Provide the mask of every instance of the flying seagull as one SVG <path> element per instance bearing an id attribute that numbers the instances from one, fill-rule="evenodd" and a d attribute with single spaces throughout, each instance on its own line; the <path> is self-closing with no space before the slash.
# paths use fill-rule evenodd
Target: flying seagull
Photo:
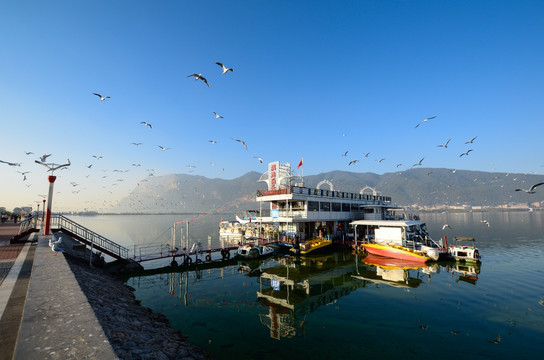
<path id="1" fill-rule="evenodd" d="M 231 138 L 234 140 L 241 143 L 243 147 L 247 150 L 247 146 L 245 142 L 243 140 Z"/>
<path id="2" fill-rule="evenodd" d="M 103 101 L 111 97 L 109 96 L 103 97 L 102 95 L 97 93 L 93 93 L 93 95 L 95 95 L 99 97 L 101 101 Z"/>
<path id="3" fill-rule="evenodd" d="M 470 140 L 464 143 L 466 144 L 473 143 L 473 141 L 478 137 L 476 136 Z"/>
<path id="4" fill-rule="evenodd" d="M 95 159 L 99 160 L 104 157 L 100 156 L 93 155 L 92 157 L 97 158 Z"/>
<path id="5" fill-rule="evenodd" d="M 540 182 L 540 183 L 535 184 L 531 186 L 528 190 L 520 188 L 515 189 L 515 191 L 522 191 L 529 194 L 534 194 L 535 192 L 534 190 L 536 187 L 544 184 L 544 182 Z"/>
<path id="6" fill-rule="evenodd" d="M 490 228 L 490 224 L 488 220 L 484 219 L 480 220 L 480 222 L 486 224 L 488 228 L 489 226 Z"/>
<path id="7" fill-rule="evenodd" d="M 384 161 L 385 159 L 386 158 L 382 158 L 378 160 L 375 160 L 380 163 Z"/>
<path id="8" fill-rule="evenodd" d="M 437 117 L 438 116 L 433 116 L 431 117 L 425 118 L 425 119 L 420 122 L 420 123 L 415 126 L 415 128 L 419 127 L 422 123 L 428 122 L 428 121 Z"/>
<path id="9" fill-rule="evenodd" d="M 368 153 L 363 153 L 364 158 L 365 157 L 368 157 L 370 153 L 371 152 L 366 152 Z"/>
<path id="10" fill-rule="evenodd" d="M 448 139 L 446 143 L 445 144 L 437 145 L 437 147 L 442 147 L 447 148 L 448 145 L 451 139 Z"/>
<path id="11" fill-rule="evenodd" d="M 223 70 L 222 75 L 226 74 L 229 71 L 233 72 L 233 69 L 232 68 L 228 68 L 224 66 L 225 65 L 219 62 L 214 62 L 218 65 L 221 66 Z"/>
<path id="12" fill-rule="evenodd" d="M 422 165 L 422 161 L 425 159 L 423 157 L 419 162 L 413 165 L 412 166 L 412 167 L 417 166 L 421 166 Z"/>
<path id="13" fill-rule="evenodd" d="M 158 146 L 162 151 L 166 151 L 167 150 L 171 148 L 167 148 L 159 145 Z"/>
<path id="14" fill-rule="evenodd" d="M 21 163 L 13 163 L 5 161 L 0 160 L 1 163 L 4 163 L 9 165 L 10 166 L 21 166 Z"/>
<path id="15" fill-rule="evenodd" d="M 473 149 L 469 149 L 468 151 L 459 155 L 459 157 L 461 157 L 465 155 L 467 155 L 467 157 L 472 150 L 473 152 Z"/>
<path id="16" fill-rule="evenodd" d="M 28 155 L 33 154 L 33 152 L 29 152 L 25 151 L 25 154 Z"/>
<path id="17" fill-rule="evenodd" d="M 48 171 L 52 171 L 50 172 L 52 173 L 56 170 L 72 165 L 71 164 L 70 160 L 68 159 L 66 164 L 60 164 L 62 165 L 50 163 L 45 163 L 41 161 L 35 160 L 35 164 L 36 163 L 40 164 L 48 168 Z"/>
<path id="18" fill-rule="evenodd" d="M 218 114 L 214 111 L 213 112 L 215 115 L 216 119 L 221 118 L 222 118 L 224 117 Z"/>
<path id="19" fill-rule="evenodd" d="M 451 226 L 447 225 L 449 224 L 444 224 L 442 228 L 442 230 L 445 230 L 447 228 L 452 229 Z"/>
<path id="20" fill-rule="evenodd" d="M 258 159 L 260 163 L 263 163 L 264 160 L 260 157 L 257 157 L 255 156 L 253 157 Z"/>
<path id="21" fill-rule="evenodd" d="M 45 154 L 40 157 L 40 161 L 45 162 L 48 157 L 52 155 L 50 154 Z"/>
<path id="22" fill-rule="evenodd" d="M 208 140 L 208 142 L 210 142 L 211 144 L 215 144 L 218 142 L 214 140 Z"/>
<path id="23" fill-rule="evenodd" d="M 360 161 L 356 159 L 357 160 L 353 160 L 349 162 L 348 166 L 356 163 Z"/>
<path id="24" fill-rule="evenodd" d="M 349 151 L 347 151 L 343 154 L 341 155 L 345 157 L 346 155 L 347 157 L 347 155 Z"/>
<path id="25" fill-rule="evenodd" d="M 130 144 L 136 145 L 134 146 L 138 146 L 142 144 L 141 142 L 133 142 Z"/>
<path id="26" fill-rule="evenodd" d="M 199 79 L 203 81 L 209 88 L 210 86 L 207 80 L 201 75 L 203 74 L 192 74 L 186 77 L 194 77 L 196 82 L 198 79 L 199 81 Z"/>
<path id="27" fill-rule="evenodd" d="M 144 121 L 143 121 L 139 123 L 142 124 L 145 126 L 149 127 L 151 130 L 152 126 L 151 124 Z"/>

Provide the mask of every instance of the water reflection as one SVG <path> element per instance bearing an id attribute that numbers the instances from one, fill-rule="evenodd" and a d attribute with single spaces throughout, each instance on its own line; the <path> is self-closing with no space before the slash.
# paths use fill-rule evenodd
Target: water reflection
<path id="1" fill-rule="evenodd" d="M 437 263 L 423 264 L 406 260 L 383 257 L 370 254 L 363 258 L 363 263 L 370 266 L 357 268 L 357 274 L 352 276 L 355 278 L 377 284 L 383 284 L 396 287 L 407 287 L 414 288 L 419 286 L 423 281 L 420 275 L 426 275 L 426 280 L 430 283 L 430 277 L 432 273 L 437 273 L 441 270 Z"/>
<path id="2" fill-rule="evenodd" d="M 449 265 L 452 275 L 458 275 L 456 282 L 462 281 L 470 284 L 475 285 L 478 279 L 478 275 L 480 272 L 480 263 L 470 264 L 455 263 L 450 265 Z"/>
<path id="3" fill-rule="evenodd" d="M 349 294 L 354 290 L 365 285 L 352 277 L 354 269 L 354 257 L 350 254 L 338 253 L 315 257 L 289 257 L 281 258 L 277 265 L 263 270 L 260 276 L 261 280 L 261 287 L 257 294 L 258 302 L 268 308 L 268 313 L 259 315 L 261 323 L 270 328 L 270 337 L 277 339 L 293 337 L 298 334 L 304 336 L 306 316 L 315 311 L 321 306 L 333 304 L 340 298 Z"/>

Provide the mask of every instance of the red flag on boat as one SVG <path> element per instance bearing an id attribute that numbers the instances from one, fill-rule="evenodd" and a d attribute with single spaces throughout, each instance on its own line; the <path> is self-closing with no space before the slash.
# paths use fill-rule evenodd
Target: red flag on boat
<path id="1" fill-rule="evenodd" d="M 303 159 L 302 157 L 298 165 L 297 166 L 297 171 L 303 164 Z"/>

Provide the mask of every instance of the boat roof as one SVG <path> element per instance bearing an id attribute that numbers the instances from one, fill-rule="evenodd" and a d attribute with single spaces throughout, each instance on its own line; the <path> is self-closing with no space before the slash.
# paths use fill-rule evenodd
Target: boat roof
<path id="1" fill-rule="evenodd" d="M 459 236 L 461 237 L 454 237 L 454 240 L 457 241 L 475 241 L 475 238 L 473 237 L 463 237 Z"/>
<path id="2" fill-rule="evenodd" d="M 400 227 L 405 227 L 418 225 L 425 224 L 418 220 L 357 220 L 350 223 L 353 226 L 361 225 L 372 226 L 379 226 Z"/>

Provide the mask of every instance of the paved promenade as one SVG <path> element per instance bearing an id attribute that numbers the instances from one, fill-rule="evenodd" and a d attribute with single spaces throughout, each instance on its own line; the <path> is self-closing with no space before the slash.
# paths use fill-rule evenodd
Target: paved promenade
<path id="1" fill-rule="evenodd" d="M 48 237 L 40 236 L 37 244 L 9 245 L 9 239 L 18 232 L 18 226 L 4 223 L 0 227 L 1 238 L 0 255 L 4 264 L 2 274 L 8 272 L 3 277 L 0 286 L 0 359 L 117 359 L 94 313 L 63 255 L 52 251 L 48 244 Z"/>

